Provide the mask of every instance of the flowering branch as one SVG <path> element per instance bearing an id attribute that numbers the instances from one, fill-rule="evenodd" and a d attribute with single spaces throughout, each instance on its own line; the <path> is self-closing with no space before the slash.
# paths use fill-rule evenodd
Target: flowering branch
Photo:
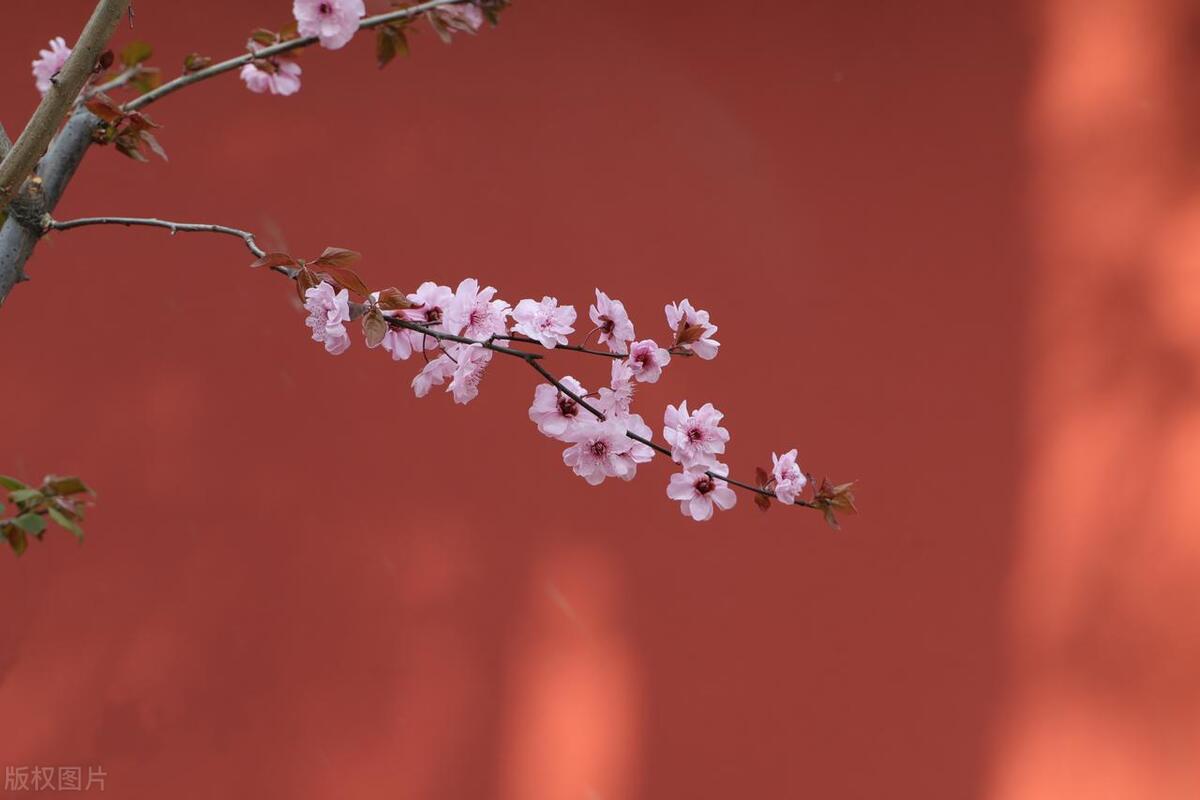
<path id="1" fill-rule="evenodd" d="M 455 289 L 426 281 L 410 294 L 394 288 L 371 290 L 353 269 L 360 254 L 341 248 L 328 248 L 313 260 L 260 249 L 252 233 L 230 226 L 104 215 L 57 222 L 50 213 L 89 142 L 113 143 L 122 154 L 145 161 L 144 147 L 166 158 L 150 129 L 159 127 L 137 110 L 188 85 L 236 69 L 250 91 L 290 96 L 300 89 L 301 68 L 287 53 L 316 43 L 331 50 L 344 46 L 359 30 L 377 27 L 376 57 L 380 67 L 407 50 L 406 25 L 423 14 L 443 41 L 460 32 L 474 33 L 508 4 L 509 0 L 435 0 L 366 19 L 363 0 L 293 0 L 294 24 L 277 33 L 262 28 L 252 33 L 245 54 L 217 64 L 195 53 L 184 60 L 184 75 L 156 88 L 158 69 L 140 66 L 152 53 L 147 43 L 133 43 L 120 56 L 127 69 L 90 92 L 47 156 L 44 173 L 34 183 L 40 195 L 17 223 L 0 229 L 0 300 L 38 237 L 49 231 L 100 225 L 160 227 L 172 232 L 218 233 L 239 238 L 256 259 L 250 267 L 266 267 L 293 280 L 308 315 L 305 324 L 328 353 L 338 356 L 352 346 L 346 323 L 360 319 L 367 348 L 381 348 L 398 362 L 420 353 L 425 364 L 411 382 L 418 398 L 444 383 L 457 404 L 469 403 L 478 395 L 484 372 L 496 353 L 522 360 L 542 378 L 527 414 L 543 435 L 570 445 L 562 452 L 564 463 L 593 486 L 609 478 L 633 479 L 639 466 L 663 454 L 682 469 L 671 477 L 666 493 L 685 514 L 700 522 L 736 505 L 735 486 L 752 493 L 759 508 L 769 509 L 771 499 L 821 511 L 835 528 L 834 511 L 854 512 L 852 484 L 817 483 L 797 466 L 797 449 L 773 457 L 771 473 L 759 467 L 754 484 L 732 479 L 728 467 L 718 461 L 731 437 L 721 423 L 724 415 L 709 402 L 691 412 L 686 401 L 665 407 L 663 445 L 655 441 L 652 429 L 631 407 L 637 384 L 657 382 L 673 357 L 715 358 L 720 346 L 707 311 L 694 308 L 687 298 L 664 307 L 671 342 L 665 348 L 649 337 L 638 340 L 623 303 L 597 289 L 588 313 L 593 326 L 580 344 L 569 343 L 578 312 L 552 297 L 527 298 L 512 306 L 473 278 L 463 279 Z M 610 363 L 609 383 L 592 394 L 573 376 L 558 377 L 543 364 L 545 352 L 531 352 L 522 345 L 602 357 Z M 39 87 L 46 92 L 70 51 L 59 37 L 33 66 Z M 145 92 L 122 106 L 103 93 L 129 83 Z M 597 334 L 595 348 L 587 344 Z"/>
<path id="2" fill-rule="evenodd" d="M 711 456 L 722 451 L 729 434 L 715 425 L 722 416 L 709 405 L 689 416 L 685 405 L 668 407 L 665 432 L 673 448 L 655 442 L 649 428 L 629 408 L 636 365 L 642 380 L 656 381 L 672 350 L 699 354 L 693 347 L 702 344 L 716 346 L 706 312 L 695 312 L 686 301 L 667 308 L 669 325 L 678 332 L 670 352 L 649 340 L 628 342 L 617 331 L 626 328 L 632 340 L 632 327 L 621 305 L 599 292 L 590 314 L 612 350 L 607 352 L 565 343 L 576 312 L 546 297 L 540 304 L 524 300 L 514 311 L 468 278 L 456 293 L 464 302 L 456 306 L 448 287 L 421 286 L 425 294 L 402 295 L 398 290 L 370 291 L 349 267 L 359 255 L 333 247 L 309 263 L 282 253 L 263 252 L 251 232 L 224 225 L 176 222 L 154 218 L 100 216 L 60 221 L 45 217 L 44 229 L 63 231 L 94 225 L 147 226 L 178 232 L 217 233 L 238 237 L 258 259 L 252 266 L 265 266 L 296 281 L 306 301 L 315 338 L 331 353 L 340 353 L 350 345 L 342 323 L 361 318 L 369 346 L 383 345 L 393 354 L 427 349 L 426 341 L 436 342 L 443 355 L 429 363 L 413 383 L 420 397 L 422 376 L 431 371 L 429 386 L 454 374 L 461 387 L 452 389 L 458 402 L 468 402 L 475 396 L 486 362 L 474 353 L 486 351 L 524 360 L 553 390 L 549 426 L 537 398 L 529 413 L 543 432 L 574 444 L 586 443 L 582 458 L 604 459 L 622 449 L 610 440 L 614 433 L 653 452 L 636 458 L 626 449 L 615 454 L 642 463 L 658 452 L 686 468 L 672 479 L 672 487 L 683 494 L 684 512 L 707 520 L 713 500 L 722 508 L 733 505 L 732 499 L 721 505 L 716 492 L 727 484 L 754 493 L 761 507 L 772 499 L 823 511 L 833 525 L 832 510 L 854 511 L 849 483 L 837 488 L 825 481 L 811 500 L 795 496 L 810 480 L 795 467 L 795 450 L 779 459 L 773 478 L 760 469 L 758 486 L 734 479 L 727 468 Z M 559 378 L 541 363 L 543 354 L 501 345 L 498 340 L 610 358 L 615 380 L 594 405 L 574 378 Z M 585 478 L 628 477 L 606 461 L 575 470 Z M 616 427 L 589 429 L 578 423 L 576 407 L 590 413 L 598 426 L 612 422 Z M 511 314 L 521 326 L 543 334 L 542 338 L 508 330 L 504 318 Z M 582 430 L 566 437 L 553 433 L 556 422 L 578 427 Z M 691 511 L 693 498 L 704 499 L 710 492 L 715 494 L 702 511 Z M 465 322 L 457 332 L 445 325 L 456 312 Z M 347 301 L 350 288 L 366 299 L 361 304 Z M 453 353 L 443 347 L 444 342 L 456 348 Z"/>
<path id="3" fill-rule="evenodd" d="M 124 111 L 135 111 L 187 86 L 245 66 L 256 60 L 264 60 L 319 43 L 318 36 L 306 36 L 280 42 L 276 44 L 261 48 L 176 78 L 124 104 Z M 358 28 L 364 30 L 394 22 L 413 18 L 439 7 L 460 4 L 467 0 L 429 0 L 423 3 L 396 11 L 365 18 L 358 23 Z"/>
<path id="4" fill-rule="evenodd" d="M 0 163 L 0 212 L 4 211 L 45 152 L 54 134 L 70 111 L 81 89 L 94 72 L 101 53 L 126 10 L 130 0 L 100 0 L 83 30 L 76 46 L 60 70 L 51 79 L 51 85 L 23 131 Z"/>

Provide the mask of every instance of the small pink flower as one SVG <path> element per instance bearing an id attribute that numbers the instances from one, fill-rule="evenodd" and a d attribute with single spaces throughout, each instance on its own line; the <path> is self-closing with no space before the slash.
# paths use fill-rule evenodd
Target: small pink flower
<path id="1" fill-rule="evenodd" d="M 686 468 L 699 467 L 715 463 L 715 455 L 723 453 L 730 437 L 728 431 L 719 425 L 724 415 L 708 403 L 689 415 L 685 401 L 677 408 L 668 404 L 664 417 L 664 437 L 671 447 L 673 459 Z"/>
<path id="2" fill-rule="evenodd" d="M 670 328 L 676 336 L 676 345 L 693 352 L 702 359 L 710 360 L 716 356 L 720 343 L 710 338 L 719 328 L 709 322 L 709 312 L 702 310 L 698 311 L 693 308 L 688 300 L 684 299 L 677 304 L 670 304 L 665 307 L 666 316 Z M 678 341 L 685 328 L 700 328 L 698 332 L 689 334 L 692 340 Z"/>
<path id="3" fill-rule="evenodd" d="M 459 404 L 466 404 L 477 397 L 479 392 L 479 384 L 494 353 L 477 343 L 457 347 L 454 356 L 458 361 L 447 391 L 452 392 L 454 401 Z"/>
<path id="4" fill-rule="evenodd" d="M 243 66 L 240 72 L 240 76 L 249 90 L 255 93 L 269 93 L 274 95 L 285 96 L 296 93 L 300 88 L 300 75 L 302 71 L 300 65 L 293 60 L 279 56 L 268 59 L 254 61 Z M 251 52 L 257 52 L 262 47 L 251 39 L 247 45 Z"/>
<path id="5" fill-rule="evenodd" d="M 635 338 L 634 328 L 621 301 L 611 299 L 603 292 L 596 288 L 596 304 L 589 306 L 589 316 L 593 323 L 599 330 L 599 343 L 607 345 L 611 352 L 625 354 L 627 343 Z"/>
<path id="6" fill-rule="evenodd" d="M 663 368 L 670 362 L 670 354 L 665 348 L 661 348 L 652 340 L 647 339 L 630 345 L 628 361 L 633 377 L 640 381 L 650 383 L 656 382 L 661 375 Z"/>
<path id="7" fill-rule="evenodd" d="M 612 420 L 603 421 L 591 420 L 579 425 L 572 433 L 573 445 L 563 452 L 564 463 L 571 467 L 576 474 L 582 477 L 591 485 L 597 485 L 608 477 L 626 477 L 632 467 L 624 457 L 632 448 L 633 442 L 625 436 L 625 429 L 620 423 Z"/>
<path id="8" fill-rule="evenodd" d="M 722 510 L 728 510 L 736 504 L 736 495 L 725 480 L 709 476 L 703 467 L 697 467 L 672 475 L 667 488 L 667 497 L 680 502 L 682 515 L 690 516 L 696 521 L 707 521 L 713 516 L 713 505 Z M 712 471 L 720 475 L 728 475 L 728 470 L 725 465 L 715 462 L 711 465 Z"/>
<path id="9" fill-rule="evenodd" d="M 624 360 L 614 360 L 611 366 L 610 387 L 603 387 L 599 389 L 599 394 L 596 404 L 597 409 L 608 417 L 622 417 L 629 414 L 634 392 L 633 373 L 628 363 Z"/>
<path id="10" fill-rule="evenodd" d="M 410 331 L 393 328 L 389 328 L 380 343 L 384 350 L 389 353 L 394 361 L 407 360 L 413 352 Z"/>
<path id="11" fill-rule="evenodd" d="M 797 449 L 792 449 L 780 457 L 772 452 L 773 466 L 772 474 L 775 481 L 775 495 L 782 502 L 789 505 L 795 502 L 796 496 L 803 491 L 808 481 L 807 477 L 798 466 L 796 459 L 798 453 Z"/>
<path id="12" fill-rule="evenodd" d="M 411 385 L 417 397 L 423 397 L 427 395 L 432 387 L 441 385 L 454 375 L 457 365 L 448 355 L 442 355 L 426 364 L 418 375 L 414 377 Z"/>
<path id="13" fill-rule="evenodd" d="M 453 289 L 427 280 L 421 284 L 415 293 L 408 294 L 407 299 L 416 306 L 401 312 L 404 318 L 435 330 L 445 330 L 443 319 L 453 297 Z M 416 351 L 437 349 L 439 344 L 437 338 L 415 331 L 405 331 L 410 341 L 412 350 Z"/>
<path id="14" fill-rule="evenodd" d="M 565 441 L 570 441 L 570 433 L 581 423 L 594 418 L 576 402 L 553 386 L 546 384 L 536 386 L 534 400 L 529 410 L 529 418 L 537 424 L 539 431 L 544 435 Z M 582 384 L 571 376 L 566 376 L 559 381 L 579 397 L 584 397 L 587 393 Z"/>
<path id="15" fill-rule="evenodd" d="M 327 352 L 336 355 L 345 351 L 350 345 L 350 338 L 343 324 L 350 319 L 348 299 L 348 290 L 344 289 L 335 294 L 333 287 L 327 283 L 323 282 L 305 291 L 306 301 L 304 305 L 309 314 L 304 323 L 312 329 L 312 340 L 323 342 Z"/>
<path id="16" fill-rule="evenodd" d="M 546 296 L 539 302 L 529 299 L 524 299 L 519 302 L 511 314 L 516 322 L 512 329 L 537 341 L 546 348 L 553 348 L 557 345 L 566 345 L 568 341 L 567 336 L 574 331 L 573 324 L 576 318 L 576 312 L 573 306 L 558 307 L 558 299 Z"/>
<path id="17" fill-rule="evenodd" d="M 622 476 L 625 480 L 632 480 L 636 473 L 637 464 L 650 462 L 655 454 L 653 448 L 643 443 L 631 439 L 632 446 L 628 452 L 621 455 L 627 466 L 627 473 Z M 653 438 L 653 432 L 640 415 L 631 414 L 617 420 L 627 431 L 649 440 Z"/>
<path id="18" fill-rule="evenodd" d="M 505 301 L 493 299 L 497 290 L 490 286 L 480 291 L 477 279 L 470 278 L 462 280 L 457 288 L 444 317 L 446 330 L 451 333 L 474 339 L 485 339 L 492 335 L 507 333 L 506 318 L 510 312 L 510 306 Z"/>
<path id="19" fill-rule="evenodd" d="M 48 92 L 52 84 L 52 78 L 63 68 L 73 49 L 67 46 L 63 37 L 56 37 L 49 42 L 49 49 L 43 49 L 39 51 L 39 57 L 32 62 L 32 73 L 35 78 L 35 85 L 38 91 L 44 95 Z"/>
<path id="20" fill-rule="evenodd" d="M 443 42 L 449 43 L 453 32 L 463 32 L 474 34 L 483 26 L 484 16 L 480 8 L 472 3 L 458 4 L 438 7 L 429 16 L 429 22 Z"/>
<path id="21" fill-rule="evenodd" d="M 339 49 L 349 42 L 359 28 L 359 20 L 365 15 L 366 11 L 363 0 L 293 0 L 293 13 L 297 23 L 297 30 L 302 37 L 314 36 L 319 38 L 321 46 L 330 49 Z"/>

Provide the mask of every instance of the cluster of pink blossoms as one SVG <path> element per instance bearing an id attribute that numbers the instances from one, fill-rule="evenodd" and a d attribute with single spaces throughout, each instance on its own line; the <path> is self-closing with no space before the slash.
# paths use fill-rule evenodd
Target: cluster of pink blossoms
<path id="1" fill-rule="evenodd" d="M 363 0 L 294 0 L 292 10 L 299 36 L 317 38 L 321 47 L 328 49 L 340 49 L 350 42 L 359 29 L 366 12 Z M 264 58 L 258 58 L 242 67 L 240 75 L 250 92 L 290 95 L 300 90 L 301 67 L 287 54 L 279 54 Z M 476 33 L 484 23 L 483 11 L 471 1 L 434 8 L 426 15 L 435 32 L 448 43 L 453 32 Z M 264 48 L 252 39 L 247 46 L 253 54 Z"/>
<path id="2" fill-rule="evenodd" d="M 657 382 L 674 355 L 714 358 L 719 347 L 707 312 L 694 309 L 686 299 L 666 307 L 667 326 L 675 338 L 668 349 L 652 339 L 635 340 L 634 326 L 621 302 L 596 289 L 596 302 L 588 308 L 592 331 L 611 356 L 609 383 L 592 392 L 571 375 L 536 387 L 528 415 L 543 435 L 564 443 L 563 462 L 592 486 L 610 478 L 633 479 L 639 465 L 651 461 L 656 451 L 651 427 L 632 408 L 635 384 Z M 454 288 L 427 281 L 405 297 L 410 308 L 382 310 L 379 293 L 372 294 L 363 310 L 391 320 L 384 335 L 368 345 L 381 347 L 396 361 L 420 354 L 426 363 L 411 382 L 416 396 L 422 397 L 443 384 L 456 403 L 466 404 L 478 396 L 481 382 L 495 353 L 491 346 L 516 342 L 553 349 L 567 345 L 577 319 L 576 309 L 551 297 L 523 299 L 514 306 L 496 296 L 498 290 L 467 277 Z M 680 504 L 681 513 L 701 522 L 712 518 L 714 509 L 729 510 L 737 501 L 724 464 L 718 461 L 731 437 L 721 423 L 724 415 L 709 402 L 691 412 L 686 401 L 665 407 L 662 432 L 672 459 L 682 470 L 670 478 L 666 494 Z M 350 345 L 345 325 L 353 318 L 347 292 L 323 282 L 305 291 L 308 328 L 329 353 L 340 354 Z M 792 503 L 808 481 L 796 462 L 796 449 L 774 457 L 773 492 L 784 503 Z M 422 327 L 420 331 L 398 325 L 400 320 Z"/>

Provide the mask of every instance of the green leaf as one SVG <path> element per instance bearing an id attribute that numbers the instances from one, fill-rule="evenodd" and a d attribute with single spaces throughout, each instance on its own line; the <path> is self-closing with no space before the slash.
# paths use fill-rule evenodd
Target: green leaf
<path id="1" fill-rule="evenodd" d="M 212 62 L 212 58 L 194 52 L 185 57 L 183 68 L 185 73 L 195 72 L 210 66 Z"/>
<path id="2" fill-rule="evenodd" d="M 32 513 L 27 513 L 17 517 L 13 520 L 14 524 L 29 534 L 36 536 L 40 536 L 44 531 L 46 527 L 45 519 L 40 515 Z"/>
<path id="3" fill-rule="evenodd" d="M 0 475 L 0 485 L 10 490 L 16 490 L 29 488 L 27 485 L 9 476 Z"/>
<path id="4" fill-rule="evenodd" d="M 81 541 L 84 535 L 83 531 L 76 522 L 65 515 L 58 509 L 52 506 L 48 508 L 48 513 L 55 523 L 74 534 Z"/>
<path id="5" fill-rule="evenodd" d="M 41 502 L 44 498 L 43 493 L 37 489 L 20 489 L 9 493 L 10 501 L 16 503 L 27 503 L 31 501 Z"/>
<path id="6" fill-rule="evenodd" d="M 121 52 L 120 57 L 122 62 L 127 66 L 133 66 L 149 59 L 153 53 L 152 47 L 148 43 L 141 41 L 135 41 L 126 46 Z"/>

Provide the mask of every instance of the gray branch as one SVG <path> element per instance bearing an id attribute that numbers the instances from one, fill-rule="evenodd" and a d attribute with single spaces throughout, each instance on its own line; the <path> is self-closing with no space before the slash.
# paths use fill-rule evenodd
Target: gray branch
<path id="1" fill-rule="evenodd" d="M 79 109 L 72 117 L 53 143 L 39 166 L 41 182 L 40 200 L 44 214 L 52 212 L 83 158 L 99 120 L 87 110 Z M 10 216 L 0 228 L 0 306 L 16 283 L 26 279 L 24 267 L 32 252 L 41 233 L 38 229 Z"/>

